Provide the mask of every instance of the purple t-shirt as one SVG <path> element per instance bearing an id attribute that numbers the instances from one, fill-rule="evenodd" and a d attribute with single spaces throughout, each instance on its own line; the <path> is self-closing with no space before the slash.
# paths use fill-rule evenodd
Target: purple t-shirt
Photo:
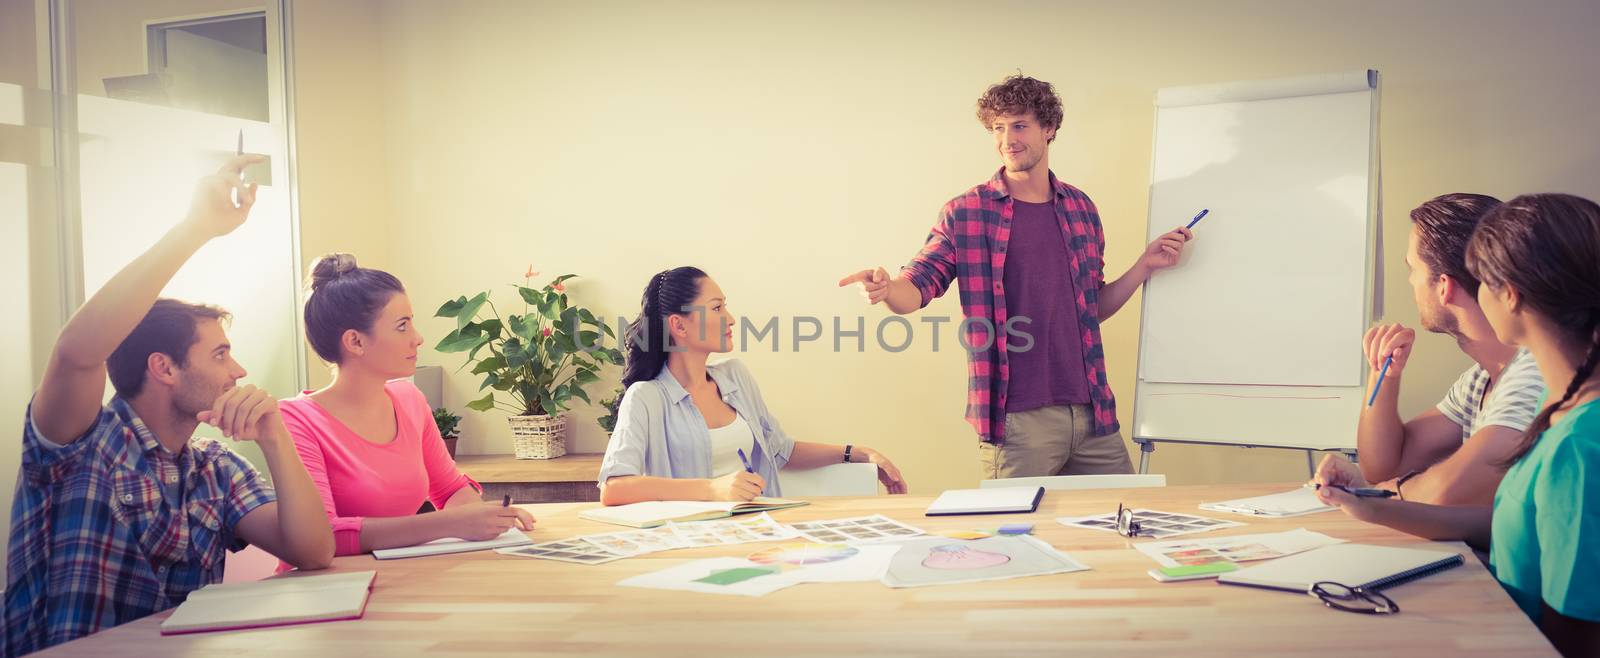
<path id="1" fill-rule="evenodd" d="M 1009 318 L 1028 317 L 1030 322 L 1015 321 L 1012 333 L 1027 333 L 1033 337 L 1033 346 L 1026 352 L 1016 351 L 1027 344 L 1026 339 L 1014 336 L 1008 337 L 1010 375 L 1005 412 L 1014 413 L 1053 405 L 1089 403 L 1090 399 L 1082 352 L 1080 329 L 1065 237 L 1052 204 L 1014 201 L 1014 215 L 1006 252 L 1003 283 Z"/>

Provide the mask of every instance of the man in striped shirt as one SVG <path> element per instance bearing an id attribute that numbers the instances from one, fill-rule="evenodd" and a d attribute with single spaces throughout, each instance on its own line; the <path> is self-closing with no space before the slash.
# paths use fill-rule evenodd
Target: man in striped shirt
<path id="1" fill-rule="evenodd" d="M 1495 198 L 1474 194 L 1447 194 L 1426 202 L 1411 212 L 1412 226 L 1405 258 L 1423 329 L 1450 335 L 1475 363 L 1456 380 L 1438 405 L 1403 423 L 1396 409 L 1404 371 L 1415 340 L 1415 331 L 1398 323 L 1375 326 L 1364 335 L 1364 351 L 1376 377 L 1386 359 L 1393 359 L 1373 404 L 1363 408 L 1358 431 L 1359 468 L 1336 455 L 1325 459 L 1319 470 L 1337 470 L 1400 492 L 1402 499 L 1442 505 L 1490 505 L 1505 469 L 1501 465 L 1537 413 L 1537 402 L 1544 392 L 1544 383 L 1529 352 L 1499 342 L 1476 301 L 1480 284 L 1465 268 L 1465 247 L 1480 218 L 1500 203 Z"/>

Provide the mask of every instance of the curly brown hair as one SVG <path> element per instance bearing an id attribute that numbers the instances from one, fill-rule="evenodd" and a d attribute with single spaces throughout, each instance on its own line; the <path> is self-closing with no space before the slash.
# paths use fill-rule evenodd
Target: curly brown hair
<path id="1" fill-rule="evenodd" d="M 1043 129 L 1059 129 L 1063 116 L 1062 102 L 1050 83 L 1018 74 L 1006 78 L 1000 83 L 990 86 L 977 101 L 977 117 L 986 130 L 991 129 L 993 118 L 1003 115 L 1020 115 L 1032 112 Z"/>

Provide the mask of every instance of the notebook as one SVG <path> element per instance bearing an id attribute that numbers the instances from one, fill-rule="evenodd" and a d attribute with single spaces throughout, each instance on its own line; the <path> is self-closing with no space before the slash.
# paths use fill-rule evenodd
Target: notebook
<path id="1" fill-rule="evenodd" d="M 458 553 L 527 545 L 534 543 L 532 539 L 528 538 L 523 532 L 514 527 L 494 539 L 479 541 L 469 541 L 457 538 L 443 538 L 412 546 L 372 550 L 375 559 L 384 560 Z"/>
<path id="2" fill-rule="evenodd" d="M 273 579 L 244 583 L 212 584 L 192 592 L 160 626 L 161 634 L 166 635 L 263 627 L 361 618 L 377 572 L 373 571 L 356 572 Z"/>
<path id="3" fill-rule="evenodd" d="M 1248 515 L 1284 518 L 1330 511 L 1337 508 L 1325 504 L 1317 498 L 1314 490 L 1308 487 L 1302 487 L 1287 492 L 1227 501 L 1200 504 L 1199 509 Z"/>
<path id="4" fill-rule="evenodd" d="M 1289 556 L 1221 575 L 1218 579 L 1220 583 L 1305 592 L 1316 582 L 1329 581 L 1349 586 L 1376 590 L 1401 584 L 1463 564 L 1463 556 L 1454 552 L 1354 544 L 1336 544 Z"/>
<path id="5" fill-rule="evenodd" d="M 580 512 L 579 517 L 588 520 L 637 528 L 653 528 L 669 522 L 687 522 L 721 518 L 742 514 L 776 510 L 808 505 L 807 501 L 762 497 L 757 497 L 749 501 L 742 502 L 726 501 L 650 501 L 618 506 L 589 509 Z"/>
<path id="6" fill-rule="evenodd" d="M 942 493 L 925 512 L 925 516 L 1019 513 L 1030 513 L 1036 511 L 1044 493 L 1044 487 L 1002 487 L 1004 488 L 948 490 Z"/>

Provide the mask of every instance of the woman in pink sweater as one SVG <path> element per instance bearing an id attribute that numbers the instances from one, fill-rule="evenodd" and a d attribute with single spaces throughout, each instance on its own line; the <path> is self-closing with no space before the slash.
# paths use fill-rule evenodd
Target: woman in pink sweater
<path id="1" fill-rule="evenodd" d="M 330 518 L 335 537 L 337 555 L 365 553 L 375 549 L 413 545 L 445 537 L 479 540 L 494 538 L 510 528 L 533 529 L 534 518 L 524 510 L 481 501 L 481 486 L 457 470 L 441 439 L 423 394 L 405 378 L 415 373 L 417 350 L 424 339 L 413 325 L 411 305 L 398 279 L 383 271 L 357 267 L 354 256 L 334 253 L 319 260 L 312 268 L 304 316 L 308 341 L 322 359 L 334 365 L 334 381 L 327 387 L 280 403 L 281 413 Z M 417 514 L 424 501 L 431 502 L 438 512 Z"/>

